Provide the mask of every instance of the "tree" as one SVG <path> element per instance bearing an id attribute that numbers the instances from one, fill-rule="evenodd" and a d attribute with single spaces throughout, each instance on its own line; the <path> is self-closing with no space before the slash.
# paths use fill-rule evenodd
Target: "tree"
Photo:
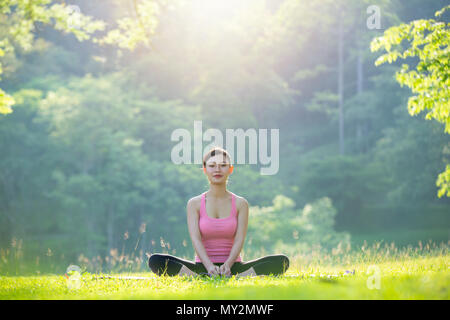
<path id="1" fill-rule="evenodd" d="M 381 37 L 374 38 L 371 44 L 371 51 L 377 51 L 383 48 L 387 51 L 375 61 L 375 65 L 380 65 L 386 62 L 391 63 L 399 59 L 416 58 L 420 59 L 412 70 L 408 64 L 403 64 L 400 70 L 396 74 L 396 78 L 400 85 L 409 87 L 414 94 L 408 101 L 408 110 L 410 115 L 414 116 L 424 111 L 428 110 L 425 116 L 426 120 L 434 119 L 445 125 L 445 132 L 450 134 L 450 105 L 449 101 L 450 91 L 449 62 L 450 24 L 432 19 L 426 20 L 422 19 L 402 24 L 387 29 Z M 446 170 L 439 175 L 436 184 L 439 188 L 438 193 L 439 198 L 445 195 L 450 198 L 450 164 L 447 159 Z M 439 18 L 450 6 L 446 6 L 434 15 Z M 402 46 L 405 41 L 408 45 L 406 49 Z"/>
<path id="2" fill-rule="evenodd" d="M 104 23 L 93 19 L 78 12 L 63 4 L 51 4 L 52 0 L 38 0 L 34 1 L 18 0 L 5 0 L 0 3 L 0 17 L 3 22 L 0 26 L 2 37 L 0 44 L 0 58 L 9 52 L 14 52 L 16 45 L 24 50 L 29 50 L 33 46 L 35 29 L 38 24 L 52 24 L 54 29 L 71 33 L 75 35 L 79 40 L 89 39 L 90 35 L 95 31 L 104 29 Z M 11 106 L 14 104 L 14 99 L 0 88 L 0 114 L 7 114 L 12 112 Z M 0 60 L 0 75 L 2 72 L 2 64 Z M 76 26 L 71 23 L 77 21 Z"/>
<path id="3" fill-rule="evenodd" d="M 104 31 L 106 26 L 105 22 L 83 14 L 77 6 L 68 5 L 51 0 L 2 0 L 0 4 L 0 53 L 0 58 L 7 53 L 13 53 L 16 47 L 28 52 L 35 42 L 36 29 L 49 25 L 56 30 L 72 34 L 80 41 L 89 40 L 96 31 Z M 129 12 L 130 17 L 125 15 L 116 21 L 118 27 L 109 29 L 102 37 L 93 37 L 93 42 L 101 44 L 111 44 L 123 48 L 132 50 L 140 43 L 149 45 L 149 36 L 154 33 L 157 23 L 156 17 L 162 5 L 152 0 L 143 0 L 139 2 L 135 0 L 133 4 L 134 12 Z M 0 114 L 7 114 L 12 112 L 11 107 L 14 103 L 14 98 L 0 88 Z M 0 75 L 2 74 L 2 63 L 0 59 Z M 136 14 L 137 20 L 130 16 Z"/>

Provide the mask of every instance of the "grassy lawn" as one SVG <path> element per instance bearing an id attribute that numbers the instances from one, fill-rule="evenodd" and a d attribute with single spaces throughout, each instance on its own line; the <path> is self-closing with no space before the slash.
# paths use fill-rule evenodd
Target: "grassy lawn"
<path id="1" fill-rule="evenodd" d="M 336 253 L 313 259 L 305 255 L 299 255 L 291 258 L 290 268 L 285 275 L 276 277 L 270 276 L 240 278 L 172 277 L 158 277 L 150 272 L 139 273 L 101 274 L 84 273 L 81 277 L 78 288 L 69 288 L 67 278 L 63 275 L 17 276 L 0 276 L 0 299 L 268 299 L 272 300 L 285 299 L 439 299 L 449 299 L 450 278 L 448 245 L 443 243 L 440 246 L 402 249 L 386 246 L 382 248 L 375 245 L 358 251 Z M 103 277 L 122 277 L 120 278 L 100 278 Z M 378 274 L 379 283 L 375 280 Z"/>

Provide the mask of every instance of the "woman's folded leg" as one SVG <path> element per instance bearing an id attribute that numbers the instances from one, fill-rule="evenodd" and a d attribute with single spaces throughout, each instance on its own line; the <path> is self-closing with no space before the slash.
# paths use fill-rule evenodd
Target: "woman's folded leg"
<path id="1" fill-rule="evenodd" d="M 180 258 L 172 255 L 156 253 L 151 255 L 148 261 L 148 264 L 151 270 L 158 275 L 164 275 L 173 276 L 185 274 L 188 275 L 193 275 L 207 272 L 202 264 L 197 264 L 192 261 Z"/>
<path id="2" fill-rule="evenodd" d="M 279 275 L 285 273 L 289 266 L 289 260 L 287 256 L 282 254 L 276 254 L 267 256 L 241 263 L 237 262 L 232 266 L 231 270 L 232 274 L 252 274 L 252 270 L 257 275 Z M 249 269 L 253 268 L 253 270 Z"/>

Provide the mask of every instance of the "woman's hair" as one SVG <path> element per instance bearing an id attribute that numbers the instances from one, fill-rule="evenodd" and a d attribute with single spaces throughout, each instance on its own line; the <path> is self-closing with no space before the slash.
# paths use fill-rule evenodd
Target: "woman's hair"
<path id="1" fill-rule="evenodd" d="M 206 163 L 208 159 L 216 155 L 221 154 L 225 155 L 228 160 L 229 160 L 231 166 L 231 158 L 228 152 L 224 149 L 220 147 L 214 147 L 211 149 L 204 155 L 203 160 L 203 167 L 206 167 Z"/>

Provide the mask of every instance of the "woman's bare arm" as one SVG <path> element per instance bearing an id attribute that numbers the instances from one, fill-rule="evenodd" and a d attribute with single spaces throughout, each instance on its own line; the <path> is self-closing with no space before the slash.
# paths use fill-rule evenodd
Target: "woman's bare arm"
<path id="1" fill-rule="evenodd" d="M 187 204 L 187 220 L 189 233 L 195 250 L 198 256 L 202 262 L 206 269 L 213 264 L 208 255 L 201 240 L 201 236 L 198 224 L 199 216 L 196 209 L 195 202 L 193 199 L 190 199 Z"/>
<path id="2" fill-rule="evenodd" d="M 248 224 L 249 208 L 247 200 L 243 198 L 243 202 L 241 207 L 239 210 L 238 220 L 238 224 L 234 241 L 233 245 L 228 258 L 226 261 L 230 268 L 234 263 L 237 257 L 241 251 L 244 243 L 247 231 Z"/>

